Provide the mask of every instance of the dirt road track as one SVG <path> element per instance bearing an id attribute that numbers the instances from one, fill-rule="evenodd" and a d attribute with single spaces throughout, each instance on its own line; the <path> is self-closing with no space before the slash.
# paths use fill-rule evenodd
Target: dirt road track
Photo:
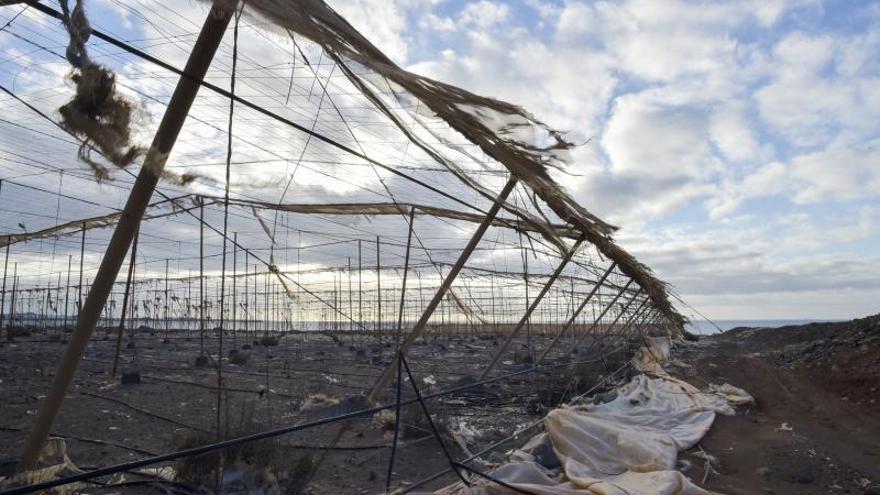
<path id="1" fill-rule="evenodd" d="M 844 348 L 833 357 L 841 362 L 828 368 L 805 366 L 779 366 L 773 349 L 765 353 L 755 353 L 751 345 L 743 345 L 731 337 L 714 337 L 682 352 L 692 367 L 685 371 L 694 382 L 730 383 L 745 389 L 756 398 L 757 404 L 734 417 L 719 417 L 712 429 L 701 444 L 705 451 L 718 458 L 717 473 L 710 473 L 705 487 L 727 494 L 773 493 L 778 494 L 880 494 L 880 403 L 875 397 L 880 382 L 871 379 L 875 372 L 869 365 L 880 363 L 880 348 L 859 345 L 854 352 Z M 684 456 L 695 463 L 689 475 L 698 481 L 703 477 L 704 467 L 700 459 Z"/>

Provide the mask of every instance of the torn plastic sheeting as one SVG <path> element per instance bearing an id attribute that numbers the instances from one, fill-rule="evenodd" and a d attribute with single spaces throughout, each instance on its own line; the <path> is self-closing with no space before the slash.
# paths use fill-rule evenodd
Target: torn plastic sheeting
<path id="1" fill-rule="evenodd" d="M 748 405 L 755 403 L 755 399 L 743 389 L 734 386 L 727 383 L 721 385 L 711 384 L 708 387 L 708 392 L 719 396 L 726 400 L 730 404 L 736 407 Z"/>
<path id="2" fill-rule="evenodd" d="M 36 469 L 17 474 L 7 479 L 0 477 L 0 490 L 19 486 L 30 485 L 77 474 L 82 472 L 71 460 L 68 454 L 65 440 L 61 438 L 51 437 L 40 452 Z M 86 486 L 82 483 L 70 483 L 53 489 L 53 493 L 59 494 L 74 493 Z"/>
<path id="3" fill-rule="evenodd" d="M 617 398 L 603 404 L 559 408 L 549 413 L 545 420 L 546 433 L 534 438 L 521 451 L 510 457 L 516 461 L 505 464 L 490 472 L 492 476 L 528 493 L 547 495 L 623 495 L 635 493 L 661 495 L 705 495 L 711 493 L 699 487 L 675 469 L 678 452 L 696 445 L 708 431 L 718 413 L 728 415 L 735 414 L 731 404 L 741 404 L 751 397 L 741 389 L 728 385 L 710 387 L 710 392 L 702 392 L 692 385 L 666 374 L 660 363 L 669 356 L 669 341 L 649 338 L 634 360 L 637 367 L 649 373 L 639 375 L 617 389 Z M 458 482 L 436 493 L 444 495 L 473 495 L 514 493 L 508 489 L 490 482 L 479 481 L 474 487 L 465 487 Z M 549 469 L 539 464 L 532 453 L 543 440 L 542 435 L 546 435 L 562 469 Z"/>

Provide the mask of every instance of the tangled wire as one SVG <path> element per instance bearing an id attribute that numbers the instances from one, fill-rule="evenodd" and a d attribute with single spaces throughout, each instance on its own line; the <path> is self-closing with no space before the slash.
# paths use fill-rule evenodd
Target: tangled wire
<path id="1" fill-rule="evenodd" d="M 98 180 L 109 178 L 109 170 L 91 157 L 91 150 L 96 149 L 109 161 L 122 169 L 144 153 L 144 148 L 132 143 L 130 129 L 134 104 L 116 91 L 115 76 L 110 70 L 93 62 L 89 57 L 85 45 L 91 35 L 91 28 L 86 17 L 82 0 L 77 0 L 72 12 L 66 0 L 58 0 L 64 17 L 62 21 L 69 35 L 70 40 L 65 56 L 73 68 L 70 78 L 76 85 L 76 91 L 73 97 L 59 109 L 62 125 L 69 131 L 83 140 L 78 151 L 79 158 L 90 166 Z"/>

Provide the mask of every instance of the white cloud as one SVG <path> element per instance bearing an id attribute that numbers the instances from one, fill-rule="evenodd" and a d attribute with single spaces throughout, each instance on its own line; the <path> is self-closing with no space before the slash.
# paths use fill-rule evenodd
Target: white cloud
<path id="1" fill-rule="evenodd" d="M 719 149 L 726 159 L 733 162 L 744 162 L 770 158 L 773 152 L 769 145 L 763 145 L 756 135 L 746 114 L 746 105 L 741 102 L 733 102 L 720 105 L 712 109 L 710 115 L 709 130 L 712 141 Z"/>
<path id="2" fill-rule="evenodd" d="M 678 107 L 663 107 L 638 96 L 616 98 L 614 110 L 602 138 L 602 143 L 609 156 L 614 172 L 631 172 L 659 177 L 687 176 L 696 178 L 705 177 L 718 169 L 719 163 L 710 150 L 707 131 L 708 124 L 705 114 L 693 109 Z"/>
<path id="3" fill-rule="evenodd" d="M 491 2 L 487 0 L 481 0 L 474 3 L 468 3 L 459 16 L 459 23 L 462 28 L 490 29 L 498 25 L 507 20 L 510 13 L 509 7 L 503 3 Z"/>
<path id="4" fill-rule="evenodd" d="M 814 35 L 795 31 L 787 35 L 773 47 L 772 81 L 754 93 L 761 116 L 782 137 L 794 146 L 813 149 L 827 145 L 840 136 L 850 136 L 858 139 L 876 131 L 876 116 L 880 109 L 880 99 L 876 88 L 878 80 L 875 69 L 868 61 L 872 54 L 875 60 L 880 46 L 880 32 L 871 32 L 865 35 L 848 38 L 836 38 L 826 34 Z"/>
<path id="5" fill-rule="evenodd" d="M 717 195 L 708 200 L 707 204 L 711 217 L 718 218 L 730 214 L 745 201 L 752 198 L 774 195 L 783 195 L 788 193 L 792 190 L 790 182 L 789 168 L 785 164 L 778 162 L 771 162 L 750 173 L 740 180 L 734 180 L 724 181 Z"/>
<path id="6" fill-rule="evenodd" d="M 406 63 L 409 54 L 408 41 L 402 36 L 407 26 L 407 10 L 412 7 L 412 2 L 405 0 L 334 0 L 331 5 L 356 28 L 397 63 Z"/>
<path id="7" fill-rule="evenodd" d="M 876 142 L 866 150 L 859 150 L 847 148 L 833 148 L 796 157 L 791 161 L 792 176 L 804 185 L 795 193 L 794 198 L 797 202 L 808 203 L 824 201 L 838 201 L 880 196 L 880 142 Z"/>

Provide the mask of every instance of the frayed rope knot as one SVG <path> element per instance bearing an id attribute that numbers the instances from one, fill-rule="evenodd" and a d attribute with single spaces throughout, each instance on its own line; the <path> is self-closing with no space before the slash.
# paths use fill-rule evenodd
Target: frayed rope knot
<path id="1" fill-rule="evenodd" d="M 67 0 L 59 0 L 63 16 L 62 21 L 69 35 L 70 41 L 66 51 L 66 57 L 73 68 L 70 78 L 76 85 L 74 97 L 59 109 L 62 125 L 72 133 L 83 140 L 78 152 L 79 158 L 91 167 L 98 181 L 109 178 L 109 170 L 92 158 L 91 153 L 95 148 L 109 161 L 122 169 L 144 153 L 144 149 L 132 143 L 130 129 L 134 104 L 116 91 L 115 76 L 110 70 L 91 61 L 85 45 L 91 34 L 91 28 L 86 17 L 82 0 L 78 0 L 71 12 Z"/>

